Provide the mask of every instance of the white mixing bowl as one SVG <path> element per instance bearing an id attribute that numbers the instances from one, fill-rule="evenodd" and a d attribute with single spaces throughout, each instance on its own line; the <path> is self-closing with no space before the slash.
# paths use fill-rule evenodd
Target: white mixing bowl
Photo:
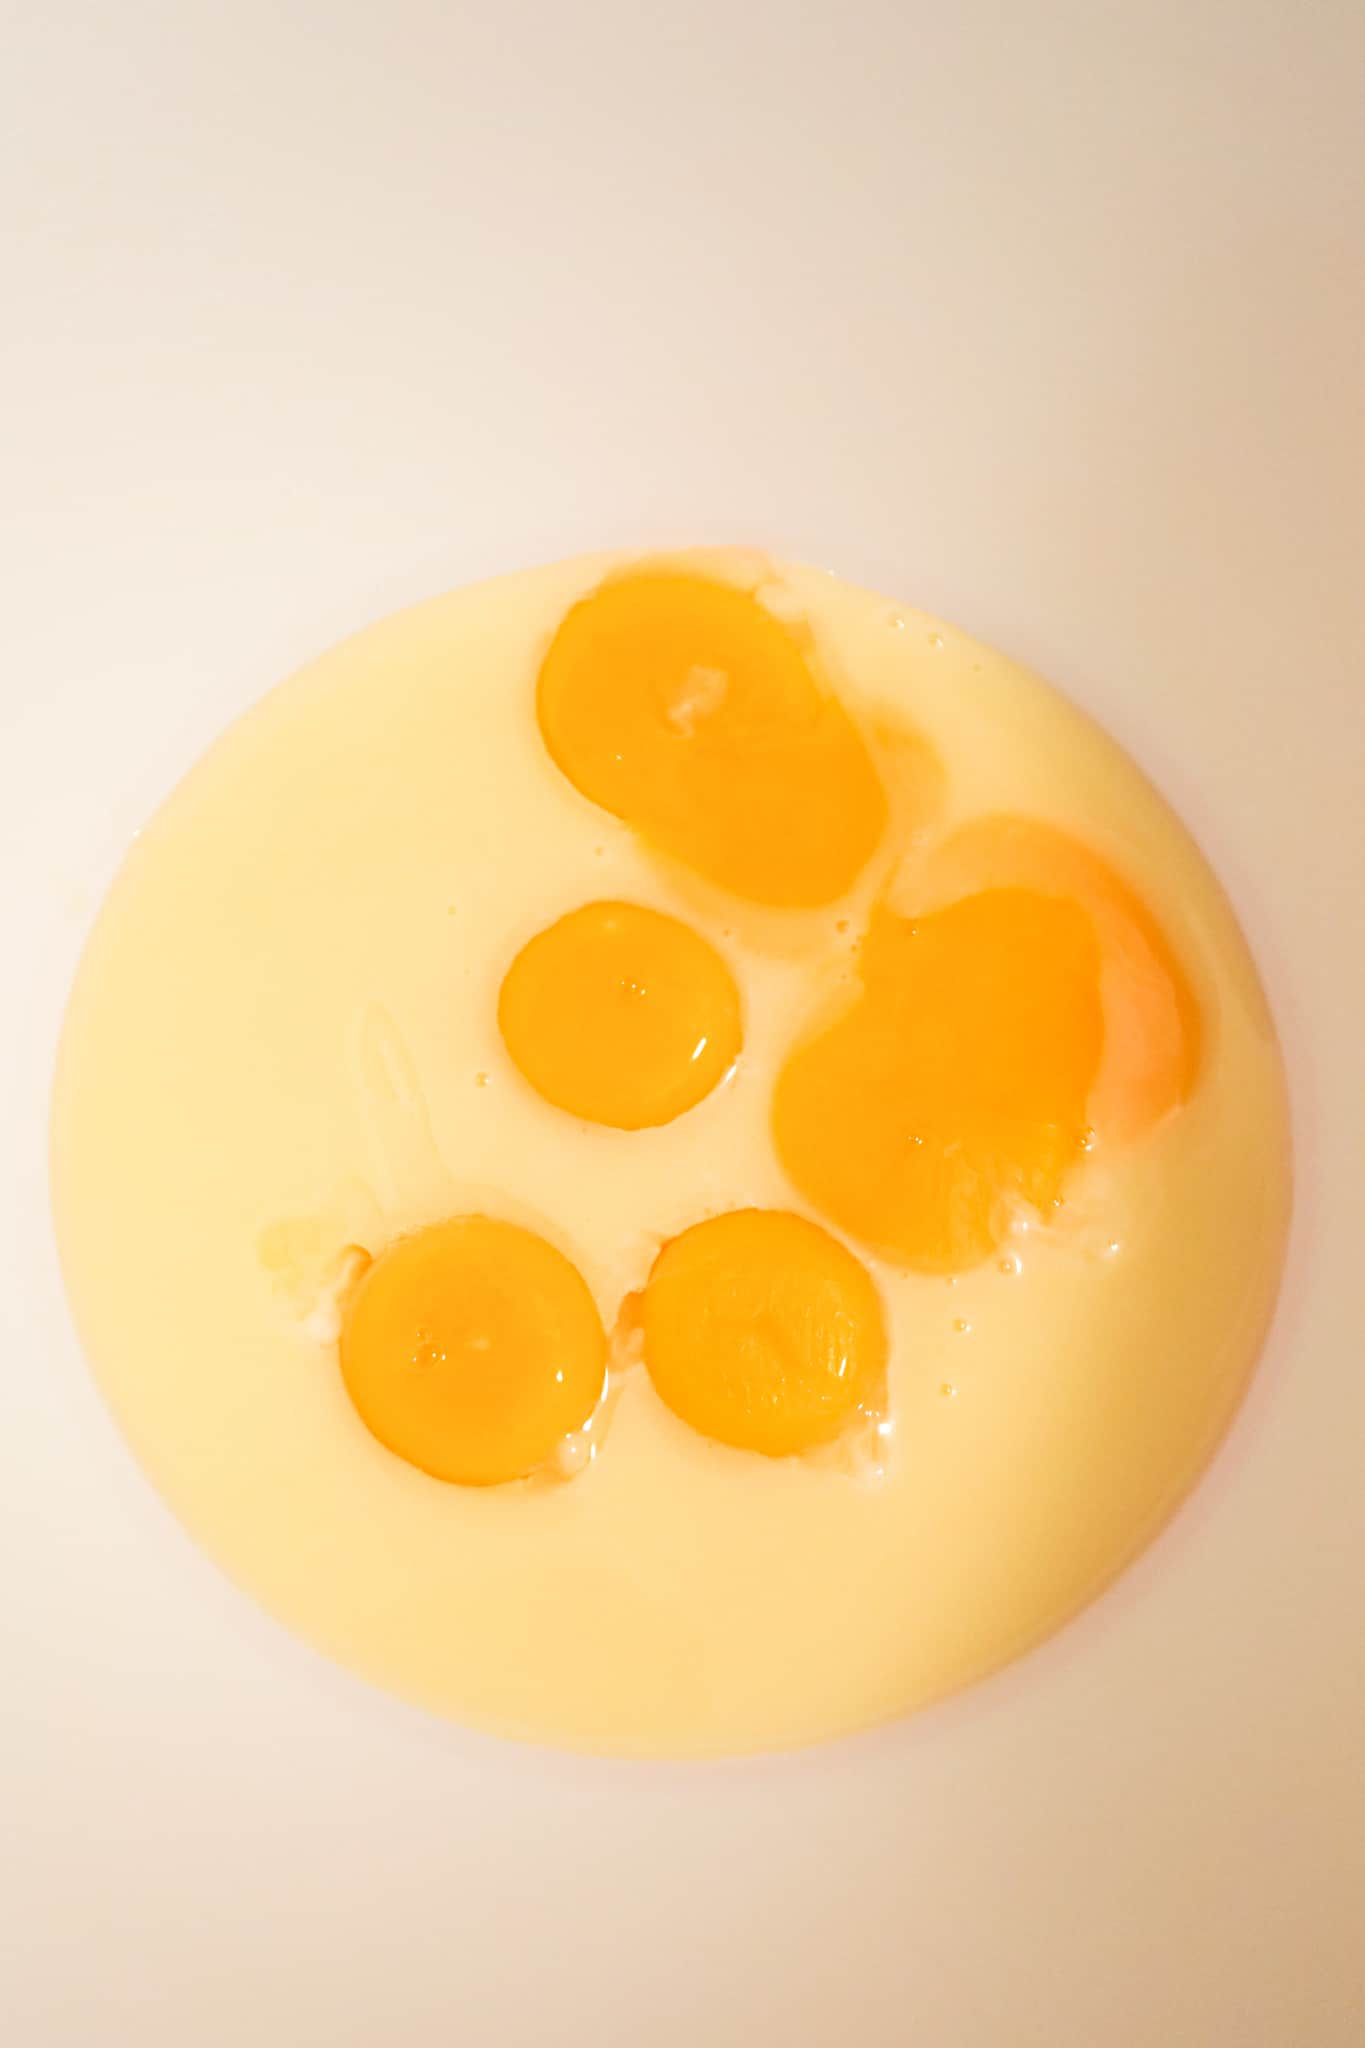
<path id="1" fill-rule="evenodd" d="M 117 9 L 27 9 L 0 83 L 11 204 L 0 237 L 6 524 L 0 680 L 4 940 L 0 1503 L 10 1584 L 1 1611 L 7 1864 L 0 2030 L 18 2048 L 447 2048 L 450 2042 L 894 2048 L 1353 2048 L 1365 2035 L 1361 1917 L 1365 1867 L 1363 1139 L 1365 644 L 1361 338 L 1365 330 L 1365 14 L 1349 1 L 1152 0 L 1149 5 L 702 2 L 686 8 L 243 0 L 219 10 L 128 0 Z M 378 1697 L 277 1630 L 192 1549 L 133 1465 L 87 1376 L 65 1314 L 45 1202 L 45 1107 L 57 1022 L 85 930 L 132 831 L 222 723 L 302 659 L 398 603 L 495 570 L 592 546 L 749 538 L 946 615 L 1044 671 L 1126 742 L 1201 838 L 1256 948 L 1284 1039 L 1294 1101 L 1298 1195 L 1288 1278 L 1267 1356 L 1228 1444 L 1176 1524 L 1083 1620 L 1006 1674 L 940 1710 L 852 1744 L 760 1763 L 685 1768 L 596 1764 L 482 1741 Z"/>

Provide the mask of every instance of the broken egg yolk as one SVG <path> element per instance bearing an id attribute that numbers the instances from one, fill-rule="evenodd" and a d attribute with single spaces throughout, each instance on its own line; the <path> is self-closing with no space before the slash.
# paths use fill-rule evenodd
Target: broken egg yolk
<path id="1" fill-rule="evenodd" d="M 749 1208 L 701 1221 L 664 1245 L 651 1270 L 641 1305 L 644 1361 L 655 1388 L 669 1408 L 693 1428 L 716 1441 L 778 1458 L 831 1442 L 859 1410 L 874 1407 L 883 1395 L 888 1346 L 881 1302 L 872 1278 L 858 1259 L 823 1228 L 793 1213 Z"/>
<path id="2" fill-rule="evenodd" d="M 771 1117 L 777 1150 L 794 1184 L 816 1208 L 858 1241 L 900 1266 L 935 1272 L 955 1272 L 979 1263 L 998 1242 L 1017 1206 L 1044 1212 L 1059 1200 L 1064 1177 L 1087 1141 L 1087 1101 L 1104 1045 L 1099 945 L 1092 919 L 1078 903 L 1026 889 L 987 889 L 922 918 L 908 919 L 880 907 L 874 914 L 860 952 L 861 991 L 845 1012 L 791 1053 L 778 1078 Z"/>
<path id="3" fill-rule="evenodd" d="M 515 1065 L 544 1099 L 575 1116 L 620 1129 L 635 1130 L 667 1123 L 702 1100 L 734 1066 L 742 1041 L 740 997 L 732 975 L 717 951 L 690 926 L 674 918 L 628 902 L 600 901 L 573 911 L 532 938 L 514 960 L 502 984 L 498 1008 L 500 1033 Z"/>
<path id="4" fill-rule="evenodd" d="M 539 670 L 536 707 L 542 736 L 553 762 L 584 796 L 629 824 L 649 846 L 680 861 L 713 884 L 760 904 L 789 907 L 826 905 L 848 890 L 882 839 L 888 803 L 873 760 L 857 728 L 815 667 L 811 649 L 746 590 L 685 571 L 661 568 L 611 579 L 567 612 Z"/>
<path id="5" fill-rule="evenodd" d="M 394 1242 L 368 1267 L 345 1308 L 340 1347 L 341 1372 L 350 1398 L 371 1433 L 400 1458 L 439 1479 L 478 1487 L 523 1478 L 548 1462 L 564 1438 L 585 1424 L 602 1392 L 606 1368 L 606 1339 L 593 1297 L 578 1270 L 552 1245 L 528 1229 L 482 1215 L 467 1215 L 433 1225 Z"/>
<path id="6" fill-rule="evenodd" d="M 989 814 L 959 828 L 936 850 L 919 875 L 915 889 L 916 909 L 930 909 L 990 885 L 1014 885 L 1073 900 L 1090 914 L 1100 947 L 1104 1048 L 1087 1107 L 1087 1120 L 1102 1140 L 1123 1143 L 1138 1137 L 1190 1096 L 1199 1072 L 1203 1033 L 1200 1006 L 1176 954 L 1154 914 L 1132 886 L 1094 850 L 1059 828 L 1013 814 Z"/>

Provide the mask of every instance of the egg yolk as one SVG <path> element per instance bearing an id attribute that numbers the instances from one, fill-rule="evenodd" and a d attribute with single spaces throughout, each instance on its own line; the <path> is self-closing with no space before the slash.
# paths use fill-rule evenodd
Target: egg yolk
<path id="1" fill-rule="evenodd" d="M 579 1118 L 632 1131 L 666 1123 L 701 1101 L 734 1065 L 741 1047 L 741 1007 L 734 978 L 716 950 L 681 921 L 631 903 L 603 900 L 573 911 L 534 937 L 517 956 L 503 981 L 498 1010 L 500 1031 L 512 1060 L 542 1097 Z"/>
<path id="2" fill-rule="evenodd" d="M 789 1212 L 745 1208 L 698 1223 L 664 1245 L 649 1275 L 641 1310 L 645 1364 L 655 1388 L 668 1406 L 692 1428 L 718 1441 L 778 1458 L 810 1449 L 836 1438 L 857 1410 L 876 1404 L 883 1391 L 888 1346 L 882 1308 L 873 1280 L 857 1258 L 818 1225 Z"/>
<path id="3" fill-rule="evenodd" d="M 887 821 L 887 800 L 874 763 L 856 726 L 814 668 L 808 648 L 747 591 L 699 575 L 660 568 L 611 579 L 567 613 L 555 635 L 539 674 L 537 702 L 541 734 L 554 762 L 582 794 L 631 825 L 650 846 L 681 861 L 712 883 L 761 904 L 794 907 L 827 904 L 847 891 L 878 845 Z"/>
<path id="4" fill-rule="evenodd" d="M 977 1264 L 999 1242 L 1014 1203 L 1045 1211 L 1059 1199 L 1064 1176 L 1087 1140 L 1086 1105 L 1103 1046 L 1099 944 L 1088 912 L 1073 901 L 1013 888 L 985 890 L 919 920 L 876 910 L 860 951 L 861 991 L 846 1012 L 793 1052 L 779 1075 L 773 1103 L 773 1131 L 779 1155 L 797 1188 L 848 1234 L 900 1266 L 949 1273 Z"/>
<path id="5" fill-rule="evenodd" d="M 347 1304 L 340 1343 L 341 1370 L 347 1391 L 366 1426 L 390 1451 L 438 1479 L 479 1487 L 519 1479 L 549 1461 L 562 1439 L 585 1423 L 602 1393 L 606 1367 L 606 1338 L 592 1295 L 577 1269 L 554 1247 L 529 1230 L 482 1215 L 468 1215 L 434 1225 L 394 1242 L 368 1269 Z"/>
<path id="6" fill-rule="evenodd" d="M 1101 951 L 1101 998 L 1105 1030 L 1103 1054 L 1087 1106 L 1088 1120 L 1102 1139 L 1123 1142 L 1139 1136 L 1189 1097 L 1198 1075 L 1202 1045 L 1201 1010 L 1181 965 L 1155 916 L 1133 888 L 1092 849 L 1055 827 L 1010 814 L 992 814 L 958 829 L 933 855 L 919 881 L 917 908 L 930 908 L 989 885 L 1013 884 L 1081 903 L 1093 921 Z"/>

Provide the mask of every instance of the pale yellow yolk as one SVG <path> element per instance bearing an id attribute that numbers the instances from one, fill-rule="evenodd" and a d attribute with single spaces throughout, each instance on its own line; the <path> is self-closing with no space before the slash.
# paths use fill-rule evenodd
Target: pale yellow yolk
<path id="1" fill-rule="evenodd" d="M 503 981 L 498 1008 L 499 1026 L 509 1054 L 526 1079 L 548 1101 L 575 1116 L 629 1131 L 667 1123 L 703 1099 L 736 1062 L 742 1042 L 739 990 L 720 954 L 689 926 L 669 916 L 626 902 L 604 901 L 583 906 L 542 931 L 520 951 Z"/>
<path id="2" fill-rule="evenodd" d="M 991 889 L 913 922 L 878 909 L 860 951 L 861 991 L 847 1012 L 792 1053 L 780 1074 L 772 1107 L 774 1138 L 787 1172 L 811 1203 L 857 1240 L 904 1267 L 948 1273 L 977 1264 L 1000 1241 L 1014 1203 L 1044 1212 L 1055 1202 L 1087 1136 L 1086 1103 L 1101 1057 L 1100 949 L 1090 916 L 1076 903 L 1024 889 Z"/>
<path id="3" fill-rule="evenodd" d="M 818 675 L 806 646 L 747 591 L 691 573 L 656 569 L 611 580 L 567 612 L 539 671 L 537 705 L 541 733 L 553 761 L 582 794 L 631 825 L 648 844 L 688 865 L 711 882 L 761 904 L 796 907 L 829 903 L 847 891 L 882 839 L 887 800 L 869 751 L 848 714 Z"/>
<path id="4" fill-rule="evenodd" d="M 340 1349 L 342 1375 L 353 1403 L 372 1434 L 398 1456 L 440 1479 L 479 1487 L 522 1478 L 548 1462 L 563 1439 L 587 1421 L 603 1391 L 607 1342 L 593 1298 L 577 1269 L 547 1241 L 523 1228 L 478 1214 L 438 1223 L 393 1244 L 369 1267 L 346 1307 Z"/>
<path id="5" fill-rule="evenodd" d="M 859 1409 L 874 1406 L 882 1397 L 888 1344 L 881 1303 L 871 1276 L 851 1253 L 820 1227 L 790 1212 L 744 1209 L 698 1223 L 665 1245 L 651 1270 L 641 1308 L 646 1367 L 657 1391 L 670 1408 L 692 1427 L 719 1442 L 777 1457 L 812 1449 L 837 1437 Z"/>

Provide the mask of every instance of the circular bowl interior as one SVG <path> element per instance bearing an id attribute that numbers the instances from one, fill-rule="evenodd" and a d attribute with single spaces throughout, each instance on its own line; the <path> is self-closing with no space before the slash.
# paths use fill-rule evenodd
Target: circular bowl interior
<path id="1" fill-rule="evenodd" d="M 1362 329 L 1365 163 L 1350 88 L 1365 49 L 1349 9 L 1300 33 L 1205 1 L 1123 22 L 1053 4 L 1017 22 L 989 7 L 848 13 L 702 8 L 668 31 L 613 6 L 508 29 L 406 0 L 318 39 L 297 14 L 249 1 L 222 24 L 180 22 L 137 0 L 110 26 L 25 25 L 22 127 L 36 203 L 5 243 L 19 319 L 5 346 L 15 419 L 0 777 L 10 999 L 0 1023 L 6 1141 L 0 1215 L 10 1252 L 0 1514 L 18 1567 L 5 1614 L 19 1965 L 9 1996 L 26 2046 L 263 2039 L 628 2041 L 854 2040 L 1145 2048 L 1155 2039 L 1347 2048 L 1362 2027 L 1357 1921 L 1364 1831 L 1359 1289 L 1365 644 L 1357 595 L 1364 432 L 1349 343 Z M 597 546 L 752 540 L 941 614 L 1042 671 L 1127 746 L 1195 833 L 1227 888 L 1259 962 L 1287 1056 L 1297 1200 L 1281 1306 L 1250 1395 L 1206 1479 L 1156 1544 L 1090 1611 L 1025 1661 L 939 1709 L 836 1747 L 734 1764 L 636 1767 L 499 1745 L 381 1698 L 276 1629 L 195 1552 L 132 1464 L 86 1373 L 64 1306 L 45 1200 L 46 1099 L 63 1004 L 85 933 L 131 835 L 222 724 L 311 654 L 399 604 L 497 570 Z"/>

